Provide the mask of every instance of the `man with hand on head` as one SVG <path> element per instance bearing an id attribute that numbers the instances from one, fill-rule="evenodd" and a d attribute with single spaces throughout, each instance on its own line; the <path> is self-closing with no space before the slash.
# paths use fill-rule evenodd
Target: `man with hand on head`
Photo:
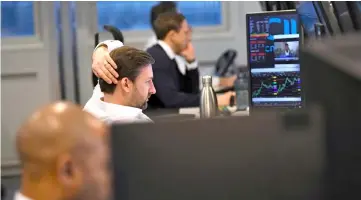
<path id="1" fill-rule="evenodd" d="M 158 39 L 159 40 L 157 44 L 147 50 L 147 51 L 156 61 L 153 66 L 154 76 L 154 83 L 157 93 L 150 98 L 149 105 L 154 108 L 170 108 L 193 107 L 199 106 L 200 102 L 199 79 L 198 67 L 193 68 L 189 67 L 186 69 L 179 66 L 177 61 L 176 56 L 181 55 L 186 59 L 188 63 L 194 63 L 195 59 L 195 53 L 192 45 L 190 41 L 191 39 L 190 29 L 186 20 L 182 14 L 174 12 L 160 14 L 154 24 L 155 31 Z M 218 105 L 228 105 L 233 94 L 231 91 L 217 96 Z M 101 70 L 105 71 L 112 66 L 108 64 L 100 65 L 93 65 L 93 70 Z M 99 58 L 105 57 L 106 53 L 105 49 L 99 50 L 96 49 L 94 53 L 98 59 Z M 107 73 L 111 76 L 112 73 Z"/>
<path id="2" fill-rule="evenodd" d="M 110 57 L 118 67 L 114 70 L 120 75 L 117 78 L 117 83 L 108 83 L 104 80 L 99 80 L 99 84 L 95 87 L 92 98 L 85 105 L 84 110 L 89 112 L 98 118 L 108 123 L 120 122 L 123 123 L 146 122 L 153 122 L 142 111 L 147 108 L 147 102 L 151 95 L 157 93 L 153 84 L 153 77 L 152 64 L 154 63 L 154 59 L 147 52 L 128 46 L 124 46 L 111 50 Z"/>
<path id="3" fill-rule="evenodd" d="M 22 168 L 21 185 L 20 191 L 15 194 L 15 200 L 46 200 L 50 199 L 55 200 L 108 200 L 111 186 L 110 180 L 109 161 L 109 147 L 107 143 L 107 127 L 89 113 L 83 112 L 81 108 L 71 103 L 62 102 L 58 102 L 43 107 L 33 113 L 21 127 L 17 133 L 16 140 L 16 146 L 21 164 Z"/>

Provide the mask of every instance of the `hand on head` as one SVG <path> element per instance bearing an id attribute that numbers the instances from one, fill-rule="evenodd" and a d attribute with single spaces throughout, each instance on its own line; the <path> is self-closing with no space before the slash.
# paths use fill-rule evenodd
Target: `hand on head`
<path id="1" fill-rule="evenodd" d="M 66 200 L 71 199 L 89 199 L 104 200 L 108 197 L 109 179 L 109 172 L 107 167 L 108 161 L 108 148 L 106 136 L 107 128 L 104 124 L 89 114 L 90 113 L 83 112 L 81 108 L 71 103 L 62 102 L 58 102 L 43 107 L 37 111 L 22 125 L 17 134 L 16 144 L 23 170 L 21 185 L 21 193 L 31 199 L 62 199 Z"/>
<path id="2" fill-rule="evenodd" d="M 118 73 L 114 70 L 115 68 L 116 70 L 117 66 L 110 56 L 109 53 L 108 49 L 105 47 L 98 47 L 94 52 L 92 58 L 93 62 L 92 63 L 92 70 L 97 77 L 102 79 L 108 83 L 109 84 L 113 83 L 116 84 L 117 82 Z"/>

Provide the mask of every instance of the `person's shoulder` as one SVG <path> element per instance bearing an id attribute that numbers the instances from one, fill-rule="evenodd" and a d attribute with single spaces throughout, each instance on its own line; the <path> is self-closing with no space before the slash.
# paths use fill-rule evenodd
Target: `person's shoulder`
<path id="1" fill-rule="evenodd" d="M 171 61 L 166 53 L 161 47 L 159 44 L 157 44 L 152 47 L 148 49 L 147 50 L 148 53 L 154 58 L 155 62 L 153 65 L 153 68 L 163 68 L 169 65 Z"/>
<path id="2" fill-rule="evenodd" d="M 137 118 L 133 116 L 126 116 L 128 117 L 123 116 L 119 117 L 121 116 L 111 116 L 107 117 L 108 118 L 104 120 L 104 121 L 109 124 L 128 124 L 135 123 L 137 122 Z"/>
<path id="3" fill-rule="evenodd" d="M 154 57 L 155 56 L 162 56 L 166 55 L 165 51 L 163 50 L 159 44 L 156 44 L 152 46 L 146 50 L 146 51 Z"/>
<path id="4" fill-rule="evenodd" d="M 93 97 L 91 98 L 90 98 L 83 108 L 83 111 L 90 113 L 90 114 L 99 119 L 101 119 L 107 116 L 107 115 L 102 108 L 102 106 L 100 100 L 99 101 L 95 98 Z"/>

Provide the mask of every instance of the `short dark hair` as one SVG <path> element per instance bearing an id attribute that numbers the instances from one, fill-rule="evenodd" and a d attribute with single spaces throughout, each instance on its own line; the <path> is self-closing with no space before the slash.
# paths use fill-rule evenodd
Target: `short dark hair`
<path id="1" fill-rule="evenodd" d="M 164 39 L 169 32 L 173 30 L 178 32 L 180 30 L 182 22 L 186 19 L 185 18 L 183 14 L 176 12 L 166 12 L 168 13 L 164 13 L 160 14 L 154 23 L 154 29 L 157 39 L 162 40 Z"/>
<path id="2" fill-rule="evenodd" d="M 147 65 L 152 64 L 155 62 L 152 56 L 148 53 L 142 50 L 127 46 L 123 46 L 115 49 L 110 52 L 110 57 L 113 59 L 117 66 L 116 72 L 119 74 L 117 80 L 122 80 L 120 79 L 127 78 L 131 80 L 131 81 L 135 81 L 139 74 L 141 69 Z M 100 78 L 99 82 L 101 91 L 104 93 L 110 94 L 114 93 L 117 84 L 109 84 Z"/>
<path id="3" fill-rule="evenodd" d="M 154 29 L 154 23 L 156 19 L 157 19 L 160 14 L 167 12 L 176 12 L 177 10 L 177 6 L 175 2 L 171 1 L 162 1 L 155 5 L 151 8 L 151 13 L 150 20 L 153 31 Z"/>

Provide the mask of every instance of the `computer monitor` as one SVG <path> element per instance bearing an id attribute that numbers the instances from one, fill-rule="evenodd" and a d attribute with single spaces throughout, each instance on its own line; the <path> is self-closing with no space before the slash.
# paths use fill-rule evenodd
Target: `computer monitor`
<path id="1" fill-rule="evenodd" d="M 307 36 L 308 37 L 314 37 L 315 35 L 315 30 L 314 28 L 316 23 L 322 23 L 319 18 L 313 3 L 312 1 L 297 1 L 296 4 L 296 8 L 298 15 L 299 13 L 301 24 L 302 22 L 304 32 Z"/>
<path id="2" fill-rule="evenodd" d="M 347 5 L 345 1 L 333 1 L 331 2 L 332 4 L 333 10 L 338 21 L 339 26 L 342 32 L 344 33 L 351 32 L 355 31 Z"/>
<path id="3" fill-rule="evenodd" d="M 361 49 L 361 34 L 357 33 L 353 34 L 340 35 L 330 38 L 326 38 L 319 41 L 315 40 L 301 50 L 301 61 L 302 69 L 301 73 L 303 88 L 305 95 L 305 106 L 318 104 L 322 107 L 325 116 L 326 136 L 327 152 L 326 185 L 327 195 L 325 199 L 329 200 L 348 199 L 361 199 L 361 194 L 359 191 L 361 183 L 361 117 L 361 59 L 360 55 Z"/>
<path id="4" fill-rule="evenodd" d="M 319 199 L 324 159 L 324 135 L 322 129 L 322 114 L 316 109 L 306 113 L 300 109 L 295 109 L 286 114 L 271 112 L 267 108 L 268 112 L 255 112 L 249 117 L 235 117 L 206 120 L 195 120 L 184 122 L 144 124 L 113 125 L 110 139 L 112 156 L 114 188 L 114 200 L 139 200 L 146 199 L 169 200 L 202 199 L 212 200 L 269 199 L 290 199 L 294 200 Z"/>
<path id="5" fill-rule="evenodd" d="M 302 106 L 301 87 L 299 55 L 299 49 L 301 45 L 301 31 L 299 17 L 296 10 L 281 11 L 246 14 L 247 24 L 247 42 L 248 64 L 250 69 L 251 107 L 278 107 L 297 108 Z"/>

